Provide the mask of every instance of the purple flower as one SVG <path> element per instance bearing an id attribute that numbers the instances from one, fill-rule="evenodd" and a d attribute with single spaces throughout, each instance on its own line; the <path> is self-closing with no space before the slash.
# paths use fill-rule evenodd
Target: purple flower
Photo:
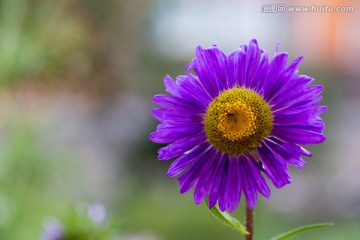
<path id="1" fill-rule="evenodd" d="M 61 240 L 63 236 L 63 228 L 62 226 L 57 220 L 53 219 L 46 222 L 44 227 L 44 231 L 41 239 L 44 240 Z"/>
<path id="2" fill-rule="evenodd" d="M 259 48 L 257 41 L 253 38 L 248 45 L 244 45 L 227 56 L 215 45 L 207 50 L 197 46 L 195 58 L 186 67 L 186 75 L 177 76 L 175 83 L 168 75 L 164 80 L 168 95 L 161 94 L 154 96 L 153 101 L 162 108 L 153 109 L 153 116 L 161 122 L 149 138 L 156 143 L 170 143 L 158 151 L 158 160 L 166 160 L 177 158 L 170 166 L 167 175 L 173 177 L 182 174 L 179 179 L 181 193 L 185 193 L 195 186 L 194 199 L 198 205 L 208 196 L 208 205 L 211 209 L 217 202 L 221 211 L 235 211 L 243 194 L 250 208 L 254 207 L 257 201 L 258 191 L 266 198 L 270 198 L 270 189 L 264 177 L 265 174 L 278 189 L 291 182 L 288 167 L 289 163 L 301 168 L 306 164 L 300 155 L 313 156 L 301 146 L 322 143 L 326 138 L 323 134 L 324 124 L 319 115 L 326 111 L 326 106 L 317 106 L 322 99 L 320 95 L 323 86 L 310 86 L 313 79 L 305 75 L 298 75 L 297 68 L 303 57 L 299 57 L 287 66 L 288 53 L 278 53 L 277 46 L 274 57 L 269 61 L 267 52 Z"/>
<path id="3" fill-rule="evenodd" d="M 105 221 L 106 217 L 106 210 L 103 204 L 99 202 L 97 203 L 95 203 L 90 206 L 89 205 L 88 211 L 88 215 L 94 223 L 99 224 Z"/>

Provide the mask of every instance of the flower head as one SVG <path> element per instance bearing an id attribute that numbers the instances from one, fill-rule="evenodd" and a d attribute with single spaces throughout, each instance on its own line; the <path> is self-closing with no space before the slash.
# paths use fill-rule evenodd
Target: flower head
<path id="1" fill-rule="evenodd" d="M 324 124 L 319 115 L 326 111 L 326 106 L 317 106 L 322 99 L 320 95 L 323 87 L 310 85 L 313 79 L 305 75 L 298 75 L 297 68 L 303 57 L 299 57 L 287 66 L 288 53 L 278 53 L 277 48 L 274 57 L 269 61 L 267 52 L 259 48 L 257 41 L 253 38 L 248 45 L 244 45 L 227 56 L 215 45 L 207 50 L 197 46 L 195 58 L 186 67 L 186 75 L 177 76 L 175 83 L 168 75 L 164 80 L 168 95 L 161 94 L 154 96 L 153 101 L 162 108 L 153 109 L 153 116 L 161 122 L 149 138 L 155 143 L 170 143 L 159 150 L 158 160 L 166 160 L 177 158 L 170 166 L 167 175 L 173 177 L 182 174 L 179 179 L 181 193 L 185 193 L 195 186 L 194 199 L 198 205 L 208 196 L 210 209 L 217 203 L 221 211 L 235 211 L 243 194 L 250 208 L 254 207 L 257 201 L 258 192 L 266 198 L 270 198 L 270 189 L 264 177 L 265 174 L 278 189 L 291 182 L 287 165 L 291 164 L 301 168 L 306 164 L 300 155 L 313 156 L 301 146 L 321 143 L 326 139 L 323 134 Z"/>

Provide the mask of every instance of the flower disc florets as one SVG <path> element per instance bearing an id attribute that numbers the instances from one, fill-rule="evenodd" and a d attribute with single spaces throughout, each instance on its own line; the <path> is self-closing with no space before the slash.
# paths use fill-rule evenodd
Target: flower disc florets
<path id="1" fill-rule="evenodd" d="M 238 156 L 256 148 L 260 143 L 262 139 L 270 134 L 272 127 L 272 116 L 270 107 L 263 99 L 260 95 L 249 89 L 235 87 L 235 88 L 224 91 L 212 101 L 207 110 L 205 117 L 205 130 L 208 141 L 216 148 L 220 151 L 228 154 L 232 156 Z"/>

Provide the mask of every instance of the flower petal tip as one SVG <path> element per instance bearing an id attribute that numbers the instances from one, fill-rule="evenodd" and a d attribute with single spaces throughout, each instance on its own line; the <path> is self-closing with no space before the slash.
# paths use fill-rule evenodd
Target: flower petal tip
<path id="1" fill-rule="evenodd" d="M 258 47 L 258 43 L 257 39 L 251 39 L 249 43 L 249 46 L 254 45 L 257 47 Z"/>
<path id="2" fill-rule="evenodd" d="M 255 207 L 256 203 L 256 199 L 255 201 L 247 201 L 247 203 L 246 203 L 249 209 L 251 210 Z"/>
<path id="3" fill-rule="evenodd" d="M 217 201 L 217 199 L 211 198 L 209 196 L 208 207 L 210 209 L 211 209 L 216 205 Z"/>
<path id="4" fill-rule="evenodd" d="M 290 179 L 285 179 L 287 180 L 275 182 L 274 184 L 276 188 L 281 188 L 288 184 L 291 184 L 292 182 L 292 180 Z"/>
<path id="5" fill-rule="evenodd" d="M 150 132 L 149 138 L 153 143 L 154 141 L 154 136 L 156 132 L 152 132 L 151 134 Z"/>
<path id="6" fill-rule="evenodd" d="M 303 162 L 303 165 L 299 165 L 298 167 L 299 169 L 303 169 L 308 163 L 307 162 Z"/>
<path id="7" fill-rule="evenodd" d="M 268 195 L 262 195 L 268 200 L 269 200 L 271 196 L 270 191 Z"/>
<path id="8" fill-rule="evenodd" d="M 166 156 L 166 150 L 165 152 L 162 148 L 158 150 L 158 160 L 163 161 L 170 159 Z"/>
<path id="9" fill-rule="evenodd" d="M 186 193 L 188 190 L 189 189 L 185 189 L 181 187 L 179 193 L 182 194 Z"/>
<path id="10" fill-rule="evenodd" d="M 326 139 L 327 139 L 325 135 L 321 134 L 323 135 L 320 135 L 317 143 L 315 144 L 320 144 L 326 141 Z"/>
<path id="11" fill-rule="evenodd" d="M 166 174 L 167 177 L 174 177 L 177 176 L 172 173 L 168 171 Z"/>

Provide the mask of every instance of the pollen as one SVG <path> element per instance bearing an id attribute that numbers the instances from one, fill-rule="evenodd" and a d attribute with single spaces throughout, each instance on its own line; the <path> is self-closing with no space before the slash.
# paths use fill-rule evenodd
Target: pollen
<path id="1" fill-rule="evenodd" d="M 236 87 L 223 92 L 211 102 L 204 117 L 205 131 L 208 141 L 218 150 L 231 156 L 239 156 L 247 152 L 256 148 L 261 142 L 264 137 L 269 136 L 273 127 L 272 122 L 273 119 L 270 106 L 266 102 L 259 94 L 250 89 Z"/>

